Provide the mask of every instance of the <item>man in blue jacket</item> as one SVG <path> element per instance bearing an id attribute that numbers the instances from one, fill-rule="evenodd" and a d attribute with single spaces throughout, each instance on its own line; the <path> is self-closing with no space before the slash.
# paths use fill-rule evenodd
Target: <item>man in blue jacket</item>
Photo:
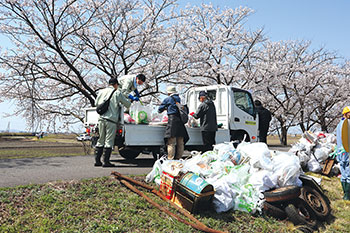
<path id="1" fill-rule="evenodd" d="M 168 154 L 168 159 L 180 159 L 184 152 L 184 147 L 185 143 L 189 140 L 189 137 L 186 128 L 181 120 L 180 115 L 176 102 L 181 103 L 180 98 L 176 91 L 176 86 L 168 86 L 167 91 L 168 97 L 164 99 L 160 106 L 159 105 L 158 112 L 160 113 L 167 109 L 168 121 L 166 128 L 164 137 L 166 142 Z"/>
<path id="2" fill-rule="evenodd" d="M 194 117 L 196 119 L 200 119 L 200 125 L 202 136 L 203 145 L 203 149 L 202 153 L 207 152 L 205 151 L 213 150 L 213 145 L 215 145 L 215 142 L 216 132 L 218 129 L 217 122 L 216 109 L 214 104 L 213 101 L 208 98 L 207 92 L 203 91 L 200 91 L 199 96 L 199 100 L 201 103 L 198 108 L 195 114 L 194 112 L 190 113 L 190 115 Z"/>
<path id="3" fill-rule="evenodd" d="M 343 109 L 342 115 L 343 113 L 343 116 L 337 126 L 336 132 L 337 140 L 337 159 L 340 165 L 341 179 L 342 188 L 344 193 L 343 199 L 346 200 L 350 200 L 350 174 L 349 153 L 344 150 L 342 139 L 342 128 L 344 121 L 350 119 L 350 106 L 348 106 Z M 350 136 L 349 134 L 348 137 Z"/>

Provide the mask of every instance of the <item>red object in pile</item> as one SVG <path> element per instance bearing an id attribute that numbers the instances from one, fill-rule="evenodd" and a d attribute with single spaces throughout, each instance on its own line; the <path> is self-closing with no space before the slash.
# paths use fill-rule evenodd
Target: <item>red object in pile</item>
<path id="1" fill-rule="evenodd" d="M 160 191 L 166 198 L 170 200 L 173 196 L 174 192 L 173 188 L 174 180 L 174 176 L 173 176 L 168 173 L 163 171 L 162 173 L 160 187 Z"/>

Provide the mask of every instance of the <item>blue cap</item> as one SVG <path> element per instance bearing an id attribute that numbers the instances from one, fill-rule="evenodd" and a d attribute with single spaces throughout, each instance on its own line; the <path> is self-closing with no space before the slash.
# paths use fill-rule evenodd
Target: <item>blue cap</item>
<path id="1" fill-rule="evenodd" d="M 207 92 L 203 91 L 200 91 L 199 93 L 199 97 L 204 96 L 206 97 L 207 96 Z"/>

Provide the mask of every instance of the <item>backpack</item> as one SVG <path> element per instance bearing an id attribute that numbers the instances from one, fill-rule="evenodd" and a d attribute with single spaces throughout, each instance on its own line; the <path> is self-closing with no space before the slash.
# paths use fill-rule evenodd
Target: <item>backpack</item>
<path id="1" fill-rule="evenodd" d="M 113 90 L 113 91 L 107 100 L 100 104 L 96 106 L 96 112 L 100 115 L 104 115 L 102 114 L 106 113 L 109 107 L 110 100 L 112 96 L 116 90 Z"/>
<path id="2" fill-rule="evenodd" d="M 188 110 L 186 105 L 182 105 L 182 104 L 177 102 L 175 98 L 172 95 L 171 97 L 175 102 L 178 109 L 179 110 L 180 118 L 183 124 L 186 124 L 188 121 Z"/>

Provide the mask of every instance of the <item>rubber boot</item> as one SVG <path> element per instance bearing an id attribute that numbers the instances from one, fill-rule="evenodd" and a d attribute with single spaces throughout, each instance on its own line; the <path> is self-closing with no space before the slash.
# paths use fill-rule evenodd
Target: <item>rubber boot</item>
<path id="1" fill-rule="evenodd" d="M 115 167 L 115 165 L 111 163 L 110 162 L 110 158 L 112 150 L 112 148 L 105 148 L 104 153 L 104 162 L 102 166 L 105 167 Z"/>
<path id="2" fill-rule="evenodd" d="M 94 166 L 102 166 L 101 158 L 103 153 L 103 147 L 96 147 L 95 150 L 95 162 Z"/>
<path id="3" fill-rule="evenodd" d="M 345 186 L 344 192 L 344 196 L 343 199 L 346 200 L 350 200 L 350 183 L 344 182 L 345 183 L 344 187 Z"/>

